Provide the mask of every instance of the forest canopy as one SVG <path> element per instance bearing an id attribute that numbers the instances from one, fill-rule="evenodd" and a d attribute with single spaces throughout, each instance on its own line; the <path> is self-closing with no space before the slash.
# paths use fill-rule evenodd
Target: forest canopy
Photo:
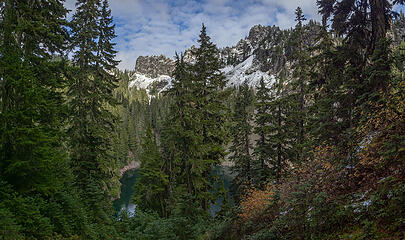
<path id="1" fill-rule="evenodd" d="M 318 0 L 316 4 L 323 21 L 308 20 L 300 6 L 295 10 L 295 27 L 288 29 L 260 26 L 255 28 L 261 35 L 255 43 L 248 37 L 233 48 L 218 48 L 209 35 L 204 24 L 196 34 L 197 44 L 181 53 L 174 53 L 173 66 L 164 69 L 165 77 L 145 88 L 135 85 L 140 72 L 118 69 L 115 24 L 108 0 L 76 0 L 76 9 L 69 18 L 63 0 L 0 0 L 0 238 L 5 239 L 334 239 L 405 239 L 405 17 L 403 12 L 395 12 L 396 7 L 404 4 L 404 0 Z M 122 168 L 134 161 L 140 164 L 132 201 L 136 206 L 135 214 L 113 209 L 113 200 L 119 198 Z M 257 76 L 254 83 L 244 76 Z"/>

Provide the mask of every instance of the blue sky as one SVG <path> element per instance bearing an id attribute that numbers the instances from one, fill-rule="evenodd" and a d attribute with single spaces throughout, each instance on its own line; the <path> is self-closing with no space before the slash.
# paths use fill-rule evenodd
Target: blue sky
<path id="1" fill-rule="evenodd" d="M 188 48 L 195 43 L 203 22 L 207 26 L 207 30 L 213 41 L 219 47 L 232 46 L 247 35 L 251 27 L 258 24 L 267 25 L 276 25 L 282 28 L 288 28 L 294 26 L 294 12 L 297 6 L 301 7 L 307 19 L 320 19 L 316 5 L 316 0 L 110 0 L 110 5 L 116 26 L 116 32 L 118 36 L 115 40 L 119 52 L 117 58 L 121 61 L 119 69 L 134 69 L 136 58 L 142 55 L 158 55 L 162 54 L 170 57 L 174 56 L 175 51 L 181 52 Z M 66 0 L 67 8 L 74 9 L 75 0 Z"/>

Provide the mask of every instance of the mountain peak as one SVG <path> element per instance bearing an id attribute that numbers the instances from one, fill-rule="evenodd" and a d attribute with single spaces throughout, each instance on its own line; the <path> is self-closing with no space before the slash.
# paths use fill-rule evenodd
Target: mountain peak
<path id="1" fill-rule="evenodd" d="M 155 78 L 161 75 L 163 75 L 172 76 L 175 66 L 175 61 L 163 55 L 158 55 L 160 56 L 139 56 L 136 61 L 135 72 L 138 73 L 142 74 L 151 78 Z"/>
<path id="2" fill-rule="evenodd" d="M 266 27 L 259 24 L 254 26 L 250 29 L 249 34 L 247 38 L 248 38 L 252 45 L 255 45 L 266 36 L 267 32 L 267 28 Z"/>

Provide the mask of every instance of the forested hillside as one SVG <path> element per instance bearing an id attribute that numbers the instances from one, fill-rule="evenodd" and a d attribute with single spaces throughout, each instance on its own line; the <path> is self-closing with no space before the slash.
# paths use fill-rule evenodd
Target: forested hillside
<path id="1" fill-rule="evenodd" d="M 211 39 L 204 24 L 196 35 L 198 44 L 173 55 L 175 60 L 162 56 L 139 57 L 134 71 L 118 69 L 115 27 L 108 0 L 76 0 L 76 8 L 70 19 L 63 0 L 0 0 L 0 238 L 5 239 L 295 239 L 405 239 L 405 15 L 392 10 L 405 1 L 369 0 L 317 0 L 317 6 L 322 17 L 322 23 L 307 19 L 300 7 L 296 8 L 295 27 L 287 29 L 257 25 L 250 30 L 249 35 L 234 46 L 219 49 Z M 113 210 L 113 200 L 120 197 L 120 180 L 123 167 L 134 161 L 140 164 L 132 202 L 136 205 L 135 214 Z"/>

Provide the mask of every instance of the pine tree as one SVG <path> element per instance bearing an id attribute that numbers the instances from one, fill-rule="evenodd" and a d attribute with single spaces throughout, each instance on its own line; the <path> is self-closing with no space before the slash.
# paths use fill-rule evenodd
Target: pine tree
<path id="1" fill-rule="evenodd" d="M 2 30 L 0 47 L 1 79 L 0 84 L 1 88 L 0 129 L 0 172 L 18 191 L 25 192 L 35 191 L 44 194 L 54 194 L 57 189 L 62 187 L 64 179 L 58 177 L 59 168 L 65 165 L 67 159 L 63 152 L 62 143 L 62 129 L 64 113 L 61 91 L 64 81 L 62 74 L 64 70 L 64 61 L 60 60 L 61 54 L 66 49 L 67 39 L 66 23 L 65 16 L 67 11 L 60 2 L 39 1 L 36 3 L 20 1 L 5 1 L 3 10 L 1 25 Z M 54 56 L 59 56 L 58 61 Z"/>
<path id="2" fill-rule="evenodd" d="M 0 39 L 0 104 L 0 185 L 1 219 L 5 216 L 11 220 L 1 220 L 2 230 L 0 234 L 3 238 L 12 237 L 7 232 L 11 230 L 22 238 L 39 239 L 48 239 L 60 236 L 69 237 L 75 235 L 85 236 L 86 231 L 86 213 L 82 211 L 82 206 L 75 190 L 72 185 L 73 180 L 66 152 L 64 133 L 66 110 L 63 100 L 63 90 L 66 86 L 66 74 L 67 65 L 64 56 L 68 41 L 67 23 L 66 18 L 67 11 L 61 1 L 19 1 L 1 1 Z M 13 220 L 18 227 L 13 229 Z M 8 229 L 4 236 L 4 229 Z"/>
<path id="3" fill-rule="evenodd" d="M 135 189 L 135 202 L 140 210 L 153 210 L 157 212 L 162 216 L 164 216 L 166 211 L 165 196 L 165 192 L 168 182 L 168 176 L 163 171 L 163 162 L 151 126 L 149 125 L 144 136 L 142 146 L 142 152 L 140 158 L 141 163 L 140 174 L 134 187 Z"/>
<path id="4" fill-rule="evenodd" d="M 391 63 L 387 46 L 386 34 L 391 25 L 392 5 L 390 2 L 383 0 L 372 0 L 368 1 L 317 1 L 325 22 L 332 17 L 332 28 L 338 35 L 343 37 L 342 44 L 336 48 L 333 58 L 333 63 L 330 63 L 332 69 L 340 69 L 340 72 L 335 75 L 331 81 L 334 82 L 331 90 L 335 96 L 331 103 L 334 105 L 335 115 L 335 119 L 339 121 L 337 130 L 339 137 L 337 141 L 343 153 L 347 154 L 344 164 L 354 164 L 355 158 L 354 149 L 358 141 L 356 134 L 356 126 L 362 120 L 366 121 L 376 110 L 376 102 L 380 107 L 384 106 L 384 97 L 388 90 L 389 71 Z M 394 1 L 393 4 L 397 4 L 404 1 Z M 378 59 L 372 59 L 377 55 L 379 55 Z"/>
<path id="5" fill-rule="evenodd" d="M 170 106 L 170 112 L 165 123 L 165 128 L 163 132 L 163 136 L 165 152 L 165 172 L 169 177 L 169 185 L 167 188 L 167 197 L 172 203 L 175 193 L 180 194 L 187 194 L 189 197 L 196 194 L 194 182 L 195 175 L 192 172 L 192 166 L 198 167 L 198 162 L 201 158 L 201 152 L 200 147 L 202 144 L 202 138 L 198 134 L 200 127 L 197 116 L 196 105 L 196 100 L 193 94 L 194 85 L 191 73 L 191 67 L 183 61 L 183 56 L 176 55 L 176 65 L 174 73 L 173 87 L 169 90 L 168 94 L 172 98 L 172 102 Z"/>
<path id="6" fill-rule="evenodd" d="M 197 170 L 194 174 L 200 177 L 194 184 L 197 192 L 202 203 L 202 207 L 204 210 L 208 209 L 208 203 L 210 199 L 209 186 L 209 175 L 213 167 L 220 164 L 221 160 L 223 160 L 225 155 L 225 151 L 224 147 L 227 137 L 224 123 L 226 122 L 226 107 L 224 103 L 226 96 L 224 90 L 226 83 L 225 77 L 220 70 L 219 52 L 217 48 L 211 41 L 206 32 L 206 28 L 203 24 L 198 41 L 200 45 L 196 52 L 196 62 L 193 68 L 193 77 L 195 80 L 194 93 L 197 99 L 196 106 L 199 116 L 199 123 L 201 127 L 202 145 L 201 147 L 204 151 L 201 159 L 198 164 Z"/>
<path id="7" fill-rule="evenodd" d="M 270 89 L 266 85 L 267 83 L 261 77 L 259 84 L 256 94 L 255 111 L 255 118 L 254 116 L 255 124 L 254 133 L 260 136 L 259 137 L 255 144 L 255 148 L 254 152 L 255 158 L 259 162 L 256 165 L 255 175 L 259 180 L 257 181 L 261 182 L 265 181 L 268 175 L 268 170 L 267 166 L 269 163 L 269 158 L 270 152 L 268 140 L 269 110 L 270 93 Z"/>
<path id="8" fill-rule="evenodd" d="M 252 176 L 253 175 L 252 166 L 251 146 L 250 139 L 252 132 L 252 128 L 251 123 L 253 119 L 253 106 L 254 96 L 252 91 L 249 87 L 246 82 L 239 87 L 235 102 L 235 108 L 232 117 L 233 124 L 231 128 L 232 142 L 230 149 L 231 154 L 230 159 L 234 164 L 232 171 L 236 174 L 235 180 L 238 185 L 242 185 L 251 184 Z"/>
<path id="9" fill-rule="evenodd" d="M 296 139 L 295 135 L 291 133 L 295 130 L 296 121 L 292 119 L 295 110 L 293 107 L 296 105 L 291 105 L 292 96 L 288 94 L 284 88 L 284 84 L 286 80 L 285 74 L 285 70 L 282 70 L 270 90 L 271 90 L 270 100 L 267 119 L 269 119 L 267 132 L 268 136 L 268 146 L 270 171 L 270 175 L 277 185 L 285 174 L 287 165 L 287 162 L 295 157 L 292 147 L 294 146 Z"/>
<path id="10" fill-rule="evenodd" d="M 172 136 L 178 135 L 173 143 L 178 143 L 176 149 L 179 158 L 177 163 L 184 167 L 184 182 L 186 184 L 189 195 L 195 193 L 194 187 L 191 174 L 191 167 L 199 157 L 199 153 L 197 150 L 197 146 L 201 144 L 201 138 L 197 136 L 195 130 L 198 130 L 197 118 L 194 117 L 196 112 L 195 107 L 196 101 L 192 95 L 192 78 L 181 56 L 180 60 L 177 56 L 177 62 L 176 69 L 174 74 L 176 81 L 173 86 L 174 96 L 174 103 L 172 107 L 171 115 L 172 123 L 178 123 L 172 126 L 178 127 L 177 128 Z M 181 142 L 177 142 L 178 139 Z"/>
<path id="11" fill-rule="evenodd" d="M 69 105 L 71 113 L 71 123 L 69 135 L 72 141 L 72 153 L 73 167 L 78 180 L 83 181 L 88 178 L 90 171 L 97 172 L 97 163 L 95 154 L 94 146 L 91 140 L 93 133 L 91 128 L 92 122 L 89 109 L 94 107 L 91 104 L 92 82 L 95 74 L 92 67 L 95 66 L 97 47 L 96 40 L 98 36 L 97 29 L 97 23 L 99 14 L 98 9 L 99 1 L 78 1 L 76 4 L 77 9 L 72 20 L 72 48 L 77 48 L 73 56 L 75 66 L 71 84 L 68 92 L 69 96 Z M 79 186 L 84 188 L 88 183 L 82 182 Z"/>
<path id="12" fill-rule="evenodd" d="M 114 233 L 110 221 L 109 212 L 111 208 L 110 198 L 111 184 L 114 174 L 113 167 L 114 161 L 110 161 L 114 156 L 112 147 L 116 136 L 115 125 L 115 118 L 110 109 L 115 103 L 113 91 L 116 87 L 117 80 L 111 71 L 118 63 L 114 59 L 116 53 L 113 48 L 114 44 L 110 42 L 115 36 L 108 5 L 105 0 L 102 5 L 99 0 L 84 1 L 78 0 L 76 4 L 77 9 L 72 19 L 72 36 L 73 58 L 74 64 L 71 84 L 68 92 L 69 98 L 69 105 L 71 113 L 69 135 L 71 139 L 71 154 L 74 172 L 77 180 L 77 185 L 81 189 L 83 197 L 92 211 L 92 215 L 95 223 L 111 226 L 111 228 L 98 231 L 99 235 L 108 238 Z"/>
<path id="13" fill-rule="evenodd" d="M 73 158 L 76 165 L 77 175 L 78 179 L 85 179 L 89 177 L 88 173 L 92 171 L 99 176 L 92 176 L 102 180 L 108 177 L 107 167 L 108 165 L 107 160 L 111 151 L 109 141 L 110 137 L 109 132 L 114 132 L 113 125 L 114 117 L 108 109 L 107 105 L 114 105 L 115 101 L 112 93 L 115 87 L 117 81 L 115 77 L 110 71 L 116 66 L 118 62 L 114 60 L 115 52 L 111 40 L 115 37 L 111 18 L 107 2 L 104 1 L 100 11 L 100 1 L 77 1 L 77 10 L 73 17 L 72 23 L 73 27 L 73 46 L 77 46 L 73 56 L 76 66 L 74 77 L 74 81 L 69 89 L 70 101 L 70 105 L 72 112 L 72 117 L 71 136 L 73 144 Z"/>
<path id="14" fill-rule="evenodd" d="M 358 85 L 354 91 L 354 98 L 357 98 L 365 94 L 365 98 L 371 88 L 374 91 L 377 88 L 384 92 L 387 90 L 387 82 L 381 79 L 369 82 L 365 79 L 365 69 L 368 61 L 373 54 L 375 50 L 381 51 L 375 48 L 381 48 L 386 40 L 388 30 L 391 28 L 392 15 L 396 14 L 392 10 L 393 5 L 399 4 L 403 4 L 403 0 L 391 2 L 384 0 L 352 1 L 348 0 L 339 2 L 337 1 L 329 1 L 319 0 L 318 4 L 325 20 L 333 17 L 332 24 L 332 28 L 340 35 L 344 36 L 344 47 L 348 48 L 348 52 L 357 57 L 356 62 L 350 62 L 351 65 L 357 65 L 358 76 L 356 76 L 357 82 L 354 84 Z M 364 98 L 354 104 L 357 105 L 364 101 Z M 365 29 L 371 29 L 367 32 Z M 389 64 L 387 63 L 386 69 Z"/>
<path id="15" fill-rule="evenodd" d="M 300 7 L 296 8 L 296 25 L 292 36 L 294 39 L 294 45 L 295 49 L 293 71 L 293 80 L 290 84 L 291 90 L 291 97 L 295 99 L 291 101 L 291 103 L 295 109 L 292 118 L 296 120 L 297 128 L 295 132 L 297 132 L 296 143 L 294 144 L 294 148 L 297 154 L 296 159 L 299 162 L 306 158 L 305 150 L 306 136 L 305 128 L 307 123 L 306 104 L 308 73 L 307 62 L 309 58 L 307 50 L 305 48 L 304 41 L 304 37 L 305 29 L 303 23 L 306 20 Z"/>
<path id="16" fill-rule="evenodd" d="M 336 146 L 339 142 L 339 132 L 338 111 L 336 104 L 339 100 L 341 93 L 338 89 L 340 84 L 339 76 L 338 63 L 336 60 L 336 48 L 333 41 L 338 41 L 332 38 L 332 34 L 327 30 L 326 19 L 324 18 L 321 30 L 316 39 L 318 44 L 317 44 L 310 50 L 313 52 L 318 52 L 310 60 L 310 68 L 312 69 L 308 86 L 308 91 L 314 101 L 314 102 L 309 108 L 309 129 L 311 137 L 311 145 L 319 145 L 327 141 L 334 141 Z"/>
<path id="17" fill-rule="evenodd" d="M 220 64 L 218 57 L 218 50 L 207 35 L 205 26 L 203 26 L 198 41 L 200 45 L 195 54 L 196 61 L 194 65 L 186 64 L 181 57 L 177 56 L 173 87 L 169 92 L 172 99 L 171 109 L 166 124 L 166 128 L 163 134 L 167 138 L 164 145 L 166 158 L 165 163 L 170 183 L 168 191 L 168 196 L 178 195 L 182 193 L 188 196 L 188 201 L 198 201 L 203 209 L 207 211 L 209 201 L 212 200 L 211 185 L 212 180 L 210 174 L 213 168 L 219 164 L 225 155 L 224 147 L 226 139 L 226 131 L 223 125 L 226 119 L 225 94 L 223 90 L 225 86 L 225 78 L 219 70 Z"/>

